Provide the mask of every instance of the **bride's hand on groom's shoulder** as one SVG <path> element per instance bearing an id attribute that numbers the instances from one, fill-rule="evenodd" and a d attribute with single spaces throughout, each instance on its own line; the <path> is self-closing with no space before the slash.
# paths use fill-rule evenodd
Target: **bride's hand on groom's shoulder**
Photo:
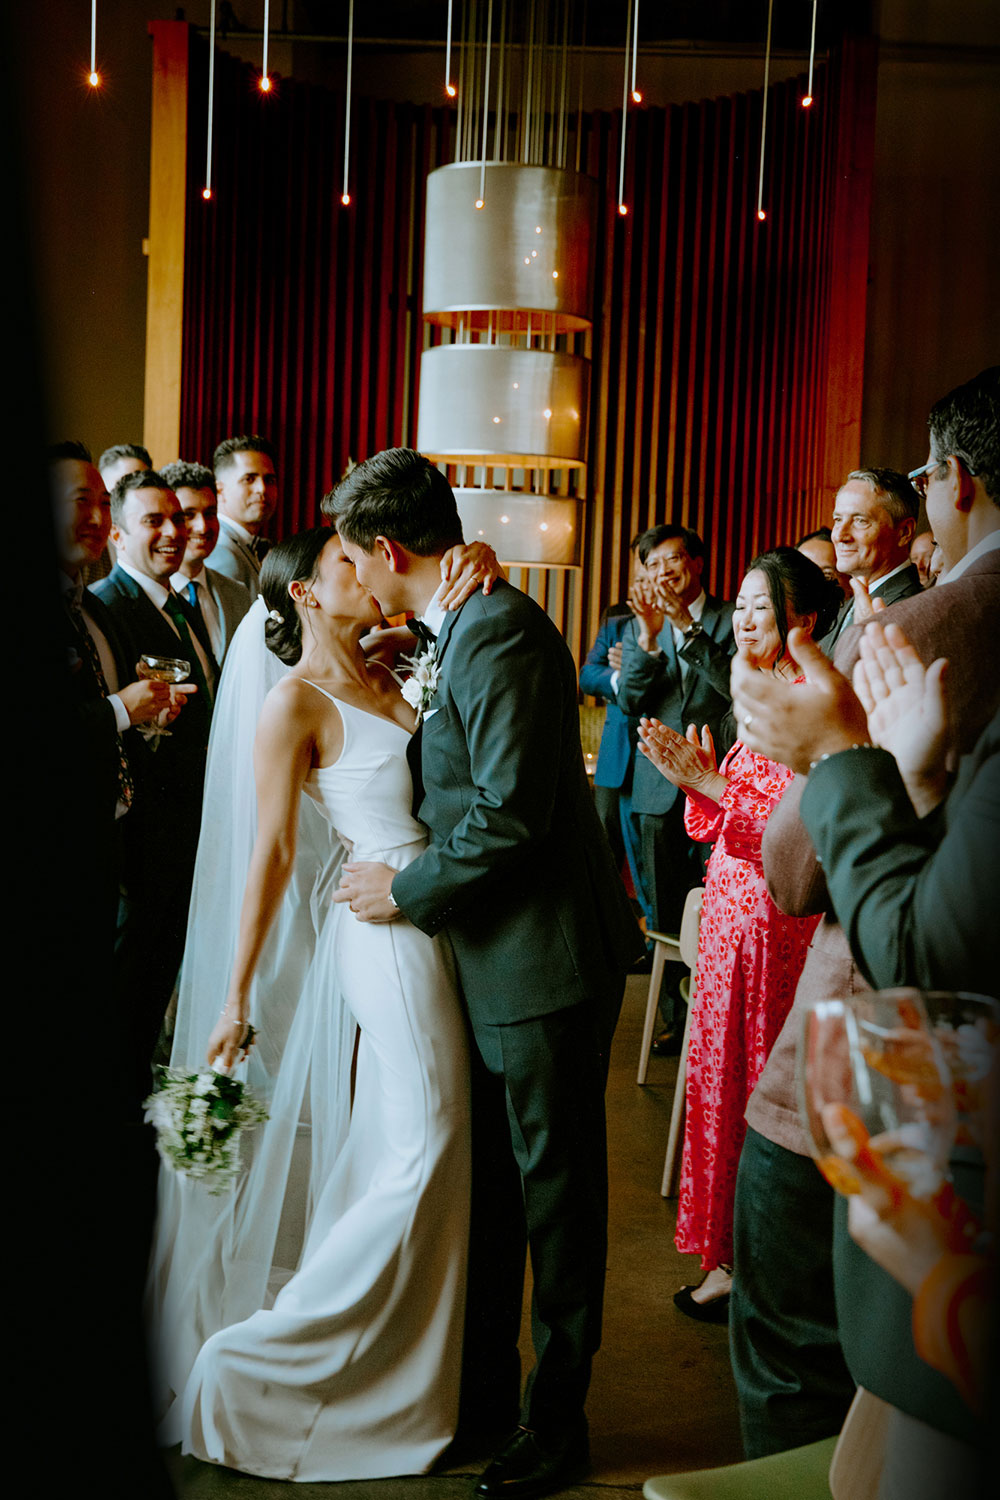
<path id="1" fill-rule="evenodd" d="M 447 610 L 457 609 L 481 585 L 484 594 L 489 594 L 494 583 L 506 575 L 492 547 L 479 541 L 466 544 L 462 543 L 451 548 L 441 557 L 441 576 L 445 589 L 439 602 Z"/>
<path id="2" fill-rule="evenodd" d="M 348 904 L 350 910 L 359 921 L 384 923 L 397 919 L 401 914 L 391 896 L 392 881 L 397 872 L 387 865 L 373 862 L 345 862 L 342 867 L 341 882 L 332 899 L 337 904 Z"/>

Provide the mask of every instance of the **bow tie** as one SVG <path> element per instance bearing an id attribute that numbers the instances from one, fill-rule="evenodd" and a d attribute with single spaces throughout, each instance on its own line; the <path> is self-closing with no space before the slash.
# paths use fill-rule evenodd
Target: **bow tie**
<path id="1" fill-rule="evenodd" d="M 407 622 L 407 626 L 414 635 L 424 644 L 436 643 L 437 637 L 424 621 L 414 616 Z"/>

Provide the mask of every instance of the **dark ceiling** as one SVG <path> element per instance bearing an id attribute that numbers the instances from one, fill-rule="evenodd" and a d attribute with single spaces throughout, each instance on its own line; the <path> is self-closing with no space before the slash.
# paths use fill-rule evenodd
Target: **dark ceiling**
<path id="1" fill-rule="evenodd" d="M 647 0 L 639 6 L 639 47 L 680 42 L 762 46 L 766 32 L 768 0 Z M 355 8 L 355 37 L 402 41 L 444 42 L 449 0 L 366 0 Z M 271 33 L 277 41 L 283 32 L 300 37 L 344 37 L 347 28 L 348 0 L 298 0 L 294 6 L 282 0 L 271 5 Z M 623 45 L 631 0 L 572 0 L 571 39 L 578 44 L 585 24 L 587 46 L 618 48 Z M 816 45 L 822 50 L 845 34 L 871 30 L 873 0 L 819 0 Z M 812 0 L 774 0 L 772 43 L 776 50 L 808 48 L 812 14 Z M 262 23 L 260 0 L 225 0 L 219 10 L 219 33 L 258 32 Z M 508 0 L 512 35 L 523 28 L 529 0 Z M 457 39 L 464 7 L 463 0 L 454 0 L 453 36 Z M 563 0 L 535 0 L 561 16 Z M 495 0 L 495 13 L 499 16 L 502 0 Z M 483 14 L 486 0 L 478 0 Z"/>

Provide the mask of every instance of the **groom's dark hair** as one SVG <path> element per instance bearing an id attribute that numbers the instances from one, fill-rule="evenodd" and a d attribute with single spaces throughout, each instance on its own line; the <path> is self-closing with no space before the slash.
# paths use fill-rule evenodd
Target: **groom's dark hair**
<path id="1" fill-rule="evenodd" d="M 341 536 L 370 554 L 380 534 L 419 556 L 435 556 L 464 539 L 454 493 L 445 475 L 422 455 L 411 449 L 393 448 L 377 454 L 357 465 L 321 503 L 321 512 L 333 520 Z"/>

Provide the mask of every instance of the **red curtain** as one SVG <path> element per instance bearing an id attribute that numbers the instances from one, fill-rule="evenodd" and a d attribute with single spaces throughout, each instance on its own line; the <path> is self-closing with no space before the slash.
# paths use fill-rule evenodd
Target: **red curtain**
<path id="1" fill-rule="evenodd" d="M 706 538 L 714 591 L 732 597 L 750 555 L 829 520 L 833 490 L 858 460 L 875 91 L 875 43 L 850 41 L 816 72 L 813 109 L 800 108 L 801 80 L 770 89 L 763 224 L 755 217 L 762 92 L 631 112 L 628 124 L 626 219 L 616 213 L 621 113 L 595 112 L 584 117 L 581 162 L 604 189 L 594 315 L 585 566 L 577 586 L 553 579 L 548 602 L 577 650 L 592 634 L 601 606 L 622 594 L 628 541 L 635 532 L 663 519 L 691 524 Z M 216 442 L 237 431 L 262 431 L 278 445 L 283 494 L 276 535 L 316 522 L 318 501 L 347 465 L 387 446 L 414 441 L 420 351 L 428 339 L 420 315 L 426 173 L 454 157 L 450 110 L 356 98 L 353 105 L 349 207 L 342 207 L 343 98 L 317 86 L 281 80 L 273 96 L 261 98 L 249 66 L 217 52 L 213 200 L 203 201 L 207 48 L 192 38 L 181 431 L 182 456 L 209 462 Z"/>

